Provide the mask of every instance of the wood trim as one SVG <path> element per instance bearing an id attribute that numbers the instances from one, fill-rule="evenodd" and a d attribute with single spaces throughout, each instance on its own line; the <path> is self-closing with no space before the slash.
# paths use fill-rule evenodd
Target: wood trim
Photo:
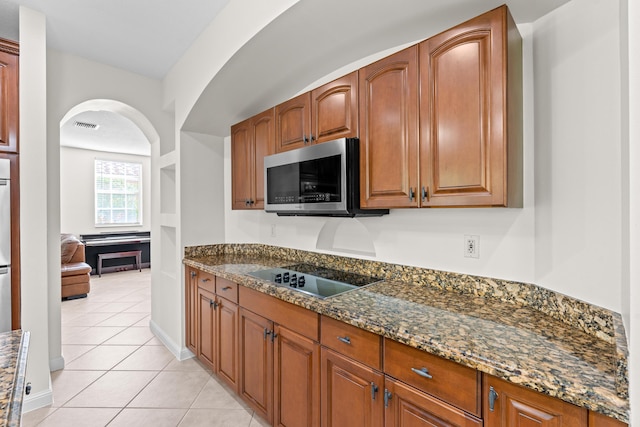
<path id="1" fill-rule="evenodd" d="M 6 39 L 0 38 L 0 52 L 4 52 L 16 55 L 19 55 L 19 44 L 18 42 Z"/>

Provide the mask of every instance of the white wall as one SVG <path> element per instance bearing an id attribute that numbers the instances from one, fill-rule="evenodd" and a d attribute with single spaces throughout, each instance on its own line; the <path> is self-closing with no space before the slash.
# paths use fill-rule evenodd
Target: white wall
<path id="1" fill-rule="evenodd" d="M 626 242 L 629 253 L 625 257 L 628 273 L 623 288 L 623 312 L 629 345 L 630 354 L 629 367 L 629 378 L 635 379 L 640 378 L 640 305 L 636 302 L 640 301 L 640 265 L 637 261 L 640 257 L 640 121 L 630 118 L 637 118 L 640 114 L 640 57 L 636 54 L 640 48 L 640 6 L 636 0 L 626 0 L 623 4 L 621 19 L 626 20 L 623 35 L 627 35 L 626 51 L 621 54 L 623 61 L 628 63 L 628 73 L 623 73 L 624 84 L 623 93 L 627 90 L 629 95 L 623 102 L 623 109 L 626 101 L 628 106 L 628 111 L 623 122 L 627 130 L 628 158 L 626 174 L 622 176 L 623 180 L 628 179 L 628 185 L 622 186 L 627 190 L 628 204 L 628 211 L 625 216 L 628 227 L 628 238 Z M 636 380 L 630 383 L 631 426 L 640 426 L 640 383 Z"/>
<path id="2" fill-rule="evenodd" d="M 20 11 L 20 157 L 20 213 L 21 233 L 20 237 L 21 261 L 21 289 L 22 329 L 31 333 L 31 337 L 26 377 L 26 381 L 32 384 L 32 395 L 25 397 L 24 406 L 27 411 L 31 405 L 37 407 L 51 403 L 52 399 L 49 370 L 49 333 L 52 326 L 49 308 L 50 298 L 55 298 L 55 294 L 50 295 L 48 287 L 48 253 L 47 246 L 42 243 L 47 241 L 48 211 L 47 186 L 46 91 L 46 27 L 44 15 L 21 6 Z"/>
<path id="3" fill-rule="evenodd" d="M 143 156 L 103 152 L 67 147 L 60 147 L 60 228 L 63 233 L 71 233 L 76 235 L 106 232 L 131 231 L 151 231 L 151 157 Z M 94 163 L 95 159 L 142 163 L 143 180 L 142 193 L 143 201 L 142 205 L 143 221 L 142 225 L 122 227 L 123 226 L 95 227 L 94 206 L 95 202 L 94 193 Z"/>

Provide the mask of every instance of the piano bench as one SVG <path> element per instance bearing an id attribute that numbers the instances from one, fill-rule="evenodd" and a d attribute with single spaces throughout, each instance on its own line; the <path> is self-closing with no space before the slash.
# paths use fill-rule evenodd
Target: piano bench
<path id="1" fill-rule="evenodd" d="M 135 257 L 135 261 L 136 269 L 141 270 L 141 258 L 142 250 L 135 250 L 133 251 L 129 251 L 108 253 L 104 253 L 98 254 L 98 258 L 97 271 L 99 277 L 101 277 L 102 267 L 102 261 L 105 259 L 110 259 L 130 257 Z"/>

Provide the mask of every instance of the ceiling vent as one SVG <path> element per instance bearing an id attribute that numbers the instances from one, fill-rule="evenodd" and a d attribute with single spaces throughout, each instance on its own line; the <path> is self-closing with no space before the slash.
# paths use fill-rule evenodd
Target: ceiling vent
<path id="1" fill-rule="evenodd" d="M 91 123 L 78 121 L 74 121 L 74 126 L 81 128 L 88 129 L 96 129 L 100 126 L 97 124 Z"/>

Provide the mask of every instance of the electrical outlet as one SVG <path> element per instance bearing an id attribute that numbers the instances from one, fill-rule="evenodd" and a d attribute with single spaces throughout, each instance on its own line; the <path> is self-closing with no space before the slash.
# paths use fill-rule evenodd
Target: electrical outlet
<path id="1" fill-rule="evenodd" d="M 275 238 L 277 234 L 276 231 L 276 224 L 271 224 L 271 237 L 274 238 Z"/>
<path id="2" fill-rule="evenodd" d="M 479 258 L 479 242 L 480 236 L 476 235 L 464 235 L 464 256 L 472 258 Z"/>

